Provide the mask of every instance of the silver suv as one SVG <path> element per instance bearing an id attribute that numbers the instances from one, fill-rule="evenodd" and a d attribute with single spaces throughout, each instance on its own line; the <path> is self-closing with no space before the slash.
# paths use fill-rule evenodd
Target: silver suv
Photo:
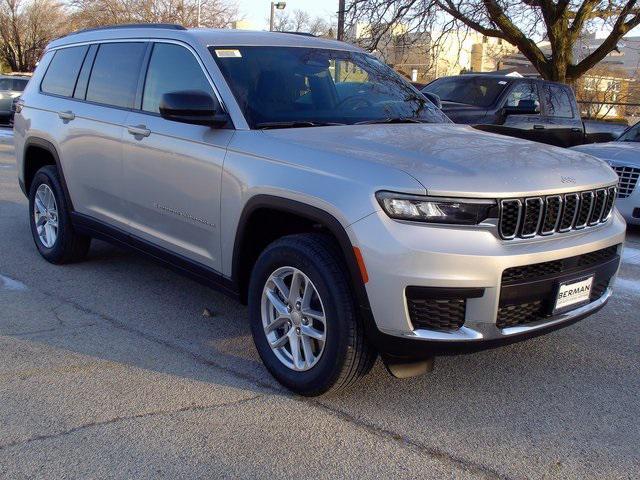
<path id="1" fill-rule="evenodd" d="M 20 185 L 28 197 L 32 234 L 39 252 L 50 262 L 60 264 L 84 258 L 92 237 L 131 247 L 247 303 L 255 345 L 268 370 L 285 386 L 303 395 L 316 395 L 352 384 L 369 370 L 379 353 L 392 374 L 405 377 L 430 369 L 435 355 L 473 351 L 517 341 L 565 326 L 597 311 L 609 300 L 624 238 L 625 222 L 614 208 L 617 176 L 605 163 L 587 155 L 454 125 L 412 86 L 375 57 L 349 44 L 299 35 L 225 30 L 189 30 L 169 24 L 100 29 L 75 33 L 51 42 L 17 107 L 15 134 Z"/>

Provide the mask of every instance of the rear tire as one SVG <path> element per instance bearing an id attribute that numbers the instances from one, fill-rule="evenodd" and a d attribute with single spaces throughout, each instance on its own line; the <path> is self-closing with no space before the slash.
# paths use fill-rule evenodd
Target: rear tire
<path id="1" fill-rule="evenodd" d="M 370 370 L 378 355 L 365 339 L 363 320 L 358 316 L 349 281 L 349 274 L 339 251 L 331 237 L 320 234 L 301 234 L 283 237 L 269 245 L 259 257 L 252 272 L 248 295 L 250 322 L 255 345 L 267 369 L 282 385 L 301 395 L 315 396 L 350 386 Z M 307 288 L 311 288 L 310 300 L 305 301 Z M 282 326 L 269 328 L 276 324 Z"/>
<path id="2" fill-rule="evenodd" d="M 35 175 L 30 187 L 29 196 L 30 223 L 33 239 L 40 254 L 49 262 L 55 264 L 61 264 L 79 261 L 85 258 L 90 246 L 91 238 L 75 232 L 71 224 L 70 209 L 66 201 L 57 169 L 53 164 L 41 168 Z"/>

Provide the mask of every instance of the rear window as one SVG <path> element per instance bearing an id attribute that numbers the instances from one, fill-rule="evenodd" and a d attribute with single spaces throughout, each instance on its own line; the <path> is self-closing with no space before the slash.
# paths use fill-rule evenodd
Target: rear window
<path id="1" fill-rule="evenodd" d="M 87 46 L 82 46 L 78 47 L 73 47 L 57 50 L 46 72 L 41 85 L 41 90 L 46 93 L 64 96 L 72 96 L 77 76 L 88 48 Z"/>
<path id="2" fill-rule="evenodd" d="M 134 103 L 140 70 L 146 50 L 147 44 L 140 42 L 133 42 L 129 43 L 109 43 L 101 44 L 96 56 L 87 89 L 86 100 L 113 106 L 127 108 L 132 108 Z"/>
<path id="3" fill-rule="evenodd" d="M 500 95 L 507 85 L 508 81 L 488 77 L 466 76 L 461 76 L 457 77 L 439 79 L 426 86 L 423 90 L 438 95 L 440 100 L 482 107 L 488 107 L 493 104 L 496 99 Z"/>

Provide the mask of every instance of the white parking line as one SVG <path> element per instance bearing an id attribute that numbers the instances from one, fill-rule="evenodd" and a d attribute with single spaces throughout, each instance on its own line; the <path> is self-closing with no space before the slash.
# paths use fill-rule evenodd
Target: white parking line
<path id="1" fill-rule="evenodd" d="M 0 139 L 1 137 L 8 138 L 12 138 L 13 136 L 13 130 L 0 129 Z"/>
<path id="2" fill-rule="evenodd" d="M 0 275 L 0 289 L 3 289 L 13 291 L 24 291 L 28 290 L 26 285 L 18 281 L 2 275 Z"/>

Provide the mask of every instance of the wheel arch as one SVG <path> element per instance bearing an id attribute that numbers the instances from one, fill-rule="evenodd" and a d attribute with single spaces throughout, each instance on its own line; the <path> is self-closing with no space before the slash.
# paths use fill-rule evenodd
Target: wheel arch
<path id="1" fill-rule="evenodd" d="M 252 228 L 255 224 L 256 218 L 264 212 L 274 212 L 295 217 L 321 231 L 325 231 L 334 238 L 345 261 L 349 274 L 349 278 L 359 309 L 370 312 L 370 307 L 364 283 L 352 243 L 344 227 L 333 215 L 317 207 L 298 201 L 280 197 L 260 194 L 253 197 L 248 201 L 243 210 L 237 227 L 233 250 L 232 267 L 232 277 L 235 287 L 239 293 L 241 301 L 246 302 L 249 278 L 253 265 L 263 248 L 258 252 L 252 253 L 248 246 L 253 242 L 251 238 Z"/>
<path id="2" fill-rule="evenodd" d="M 22 177 L 24 182 L 23 189 L 24 193 L 28 196 L 32 181 L 37 171 L 45 165 L 52 165 L 56 166 L 66 201 L 72 212 L 73 207 L 63 172 L 59 154 L 55 146 L 47 140 L 37 137 L 30 137 L 25 140 L 23 154 L 23 167 Z"/>

